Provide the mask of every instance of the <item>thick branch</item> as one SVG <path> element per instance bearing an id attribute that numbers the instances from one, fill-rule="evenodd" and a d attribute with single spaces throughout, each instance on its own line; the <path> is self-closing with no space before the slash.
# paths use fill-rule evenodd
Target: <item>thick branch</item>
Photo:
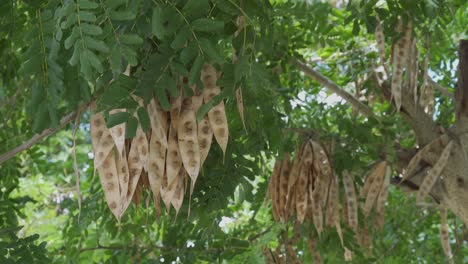
<path id="1" fill-rule="evenodd" d="M 297 67 L 307 75 L 318 82 L 325 87 L 330 91 L 336 94 L 352 105 L 353 109 L 354 108 L 362 114 L 368 117 L 373 115 L 371 108 L 365 105 L 352 95 L 340 87 L 335 83 L 320 73 L 316 71 L 299 60 L 294 59 L 290 62 Z"/>
<path id="2" fill-rule="evenodd" d="M 468 40 L 460 40 L 459 49 L 459 75 L 458 86 L 456 89 L 456 95 L 457 117 L 462 123 L 464 118 L 468 118 Z"/>
<path id="3" fill-rule="evenodd" d="M 81 105 L 78 110 L 67 115 L 61 119 L 58 127 L 54 128 L 50 128 L 43 131 L 39 134 L 35 135 L 25 142 L 11 150 L 5 153 L 0 156 L 0 164 L 1 164 L 13 157 L 20 152 L 21 152 L 30 148 L 37 143 L 43 139 L 53 134 L 58 131 L 65 126 L 70 122 L 75 119 L 76 115 L 84 111 L 89 105 L 89 103 L 84 103 L 86 104 Z"/>

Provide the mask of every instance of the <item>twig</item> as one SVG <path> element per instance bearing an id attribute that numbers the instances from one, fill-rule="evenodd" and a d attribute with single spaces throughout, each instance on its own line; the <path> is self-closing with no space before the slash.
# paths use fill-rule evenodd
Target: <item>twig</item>
<path id="1" fill-rule="evenodd" d="M 2 164 L 6 161 L 10 159 L 20 152 L 21 152 L 30 148 L 37 143 L 43 139 L 53 134 L 58 131 L 70 122 L 75 119 L 78 113 L 83 111 L 89 106 L 90 102 L 89 102 L 80 106 L 78 110 L 69 114 L 61 119 L 58 127 L 46 129 L 39 134 L 35 135 L 25 142 L 11 150 L 5 153 L 0 156 L 0 164 Z"/>
<path id="2" fill-rule="evenodd" d="M 330 91 L 336 94 L 352 105 L 352 107 L 362 114 L 368 117 L 373 116 L 373 112 L 370 107 L 363 104 L 351 94 L 346 91 L 340 87 L 334 82 L 315 70 L 308 66 L 304 63 L 296 59 L 294 59 L 290 62 L 297 67 L 307 75 L 321 84 L 325 87 Z"/>

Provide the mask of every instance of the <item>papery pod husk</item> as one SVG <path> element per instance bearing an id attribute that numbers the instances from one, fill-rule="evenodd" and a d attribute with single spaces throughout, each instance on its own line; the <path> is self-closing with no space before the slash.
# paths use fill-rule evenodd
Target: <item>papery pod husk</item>
<path id="1" fill-rule="evenodd" d="M 107 156 L 102 163 L 100 167 L 97 168 L 99 176 L 104 193 L 107 203 L 110 209 L 119 222 L 122 214 L 122 202 L 119 187 L 119 180 L 117 171 L 116 160 L 117 158 L 115 154 L 116 150 L 114 148 Z"/>
<path id="2" fill-rule="evenodd" d="M 279 193 L 280 183 L 280 177 L 282 162 L 281 160 L 276 160 L 273 170 L 272 179 L 271 179 L 273 182 L 271 191 L 272 203 L 273 216 L 276 222 L 280 221 L 281 212 L 280 214 L 280 197 Z"/>
<path id="3" fill-rule="evenodd" d="M 310 254 L 312 257 L 314 261 L 313 263 L 316 264 L 321 264 L 323 263 L 323 259 L 321 256 L 320 252 L 317 247 L 318 243 L 316 239 L 313 236 L 309 235 L 307 240 L 307 244 L 309 249 Z"/>
<path id="4" fill-rule="evenodd" d="M 143 162 L 140 157 L 136 142 L 136 138 L 131 140 L 130 150 L 128 154 L 128 161 L 129 181 L 128 188 L 123 211 L 127 209 L 131 201 L 134 194 L 141 174 L 143 169 Z"/>
<path id="5" fill-rule="evenodd" d="M 185 188 L 185 184 L 184 184 L 187 173 L 185 170 L 180 170 L 180 172 L 178 176 L 177 183 L 173 197 L 171 201 L 172 206 L 175 208 L 176 214 L 176 218 L 178 214 L 183 202 L 184 198 Z"/>
<path id="6" fill-rule="evenodd" d="M 166 155 L 167 147 L 164 146 L 164 144 L 153 129 L 152 132 L 150 142 L 150 151 L 148 163 L 148 177 L 151 191 L 152 191 L 154 199 L 158 199 L 160 192 L 165 171 Z"/>
<path id="7" fill-rule="evenodd" d="M 383 29 L 382 24 L 378 16 L 377 17 L 377 22 L 375 30 L 375 36 L 377 44 L 378 51 L 380 59 L 380 63 L 384 68 L 387 73 L 389 72 L 388 68 L 386 64 L 385 51 L 385 38 Z"/>
<path id="8" fill-rule="evenodd" d="M 120 159 L 123 159 L 123 153 L 125 150 L 125 137 L 126 123 L 122 123 L 111 128 L 109 128 L 110 133 L 114 141 L 114 143 L 117 149 L 117 153 Z M 110 115 L 123 112 L 126 112 L 126 109 L 116 109 L 109 111 Z"/>
<path id="9" fill-rule="evenodd" d="M 166 158 L 166 175 L 168 183 L 174 181 L 177 177 L 182 166 L 182 161 L 179 149 L 178 139 L 177 134 L 177 130 L 171 125 L 169 126 L 168 141 L 168 146 Z"/>
<path id="10" fill-rule="evenodd" d="M 161 190 L 161 197 L 166 208 L 166 212 L 169 213 L 171 205 L 171 203 L 174 197 L 178 183 L 179 179 L 179 177 L 178 177 L 173 181 L 169 184 L 167 180 L 167 176 L 164 176 L 163 179 Z M 180 169 L 183 170 L 183 168 Z"/>
<path id="11" fill-rule="evenodd" d="M 329 227 L 334 226 L 334 225 L 339 219 L 339 187 L 338 180 L 335 174 L 333 177 L 330 183 L 329 190 L 326 207 L 325 218 L 325 225 Z"/>
<path id="12" fill-rule="evenodd" d="M 375 173 L 373 172 L 370 176 L 374 177 L 374 179 L 368 191 L 364 206 L 363 207 L 363 214 L 367 217 L 376 201 L 383 184 L 385 178 L 387 163 L 386 161 L 382 161 L 382 162 L 378 164 L 376 168 Z"/>
<path id="13" fill-rule="evenodd" d="M 348 218 L 347 222 L 349 227 L 356 233 L 358 229 L 358 215 L 357 200 L 355 191 L 353 181 L 352 175 L 345 171 L 343 173 L 343 182 L 345 189 L 346 203 Z"/>
<path id="14" fill-rule="evenodd" d="M 454 263 L 453 256 L 450 244 L 449 234 L 449 230 L 447 222 L 447 209 L 441 206 L 440 211 L 441 220 L 440 227 L 440 238 L 443 250 L 447 258 L 449 263 Z"/>
<path id="15" fill-rule="evenodd" d="M 322 231 L 323 231 L 323 214 L 321 205 L 320 201 L 316 201 L 313 194 L 311 185 L 309 185 L 309 193 L 312 210 L 311 209 L 312 214 L 313 222 L 319 236 L 320 236 Z"/>
<path id="16" fill-rule="evenodd" d="M 95 168 L 99 168 L 107 157 L 115 145 L 114 141 L 109 130 L 105 125 L 104 119 L 102 117 L 102 119 L 98 117 L 94 120 L 95 125 L 97 123 L 101 124 L 100 126 L 96 126 L 96 130 L 102 131 L 102 134 L 100 138 L 97 143 L 96 147 L 94 149 L 95 156 L 94 157 L 94 166 Z M 101 132 L 95 132 L 98 134 Z M 102 114 L 98 114 L 96 115 L 100 115 Z"/>
<path id="17" fill-rule="evenodd" d="M 296 211 L 297 219 L 302 223 L 306 217 L 306 213 L 308 200 L 309 199 L 307 195 L 308 189 L 309 175 L 308 175 L 310 167 L 309 167 L 304 163 L 303 163 L 300 169 L 299 177 L 295 185 L 295 197 Z"/>
<path id="18" fill-rule="evenodd" d="M 291 168 L 290 160 L 290 156 L 289 153 L 285 153 L 283 157 L 283 158 L 280 175 L 279 189 L 280 209 L 279 211 L 282 222 L 285 223 L 287 219 L 286 212 L 287 200 L 288 184 L 288 180 Z"/>
<path id="19" fill-rule="evenodd" d="M 377 200 L 376 207 L 376 211 L 380 213 L 383 213 L 386 201 L 388 196 L 390 183 L 391 174 L 391 170 L 390 166 L 386 166 L 386 168 L 385 177 L 378 195 Z"/>
<path id="20" fill-rule="evenodd" d="M 126 204 L 126 198 L 128 190 L 129 182 L 129 170 L 127 160 L 127 152 L 125 149 L 125 145 L 124 143 L 124 148 L 121 157 L 116 158 L 116 165 L 119 181 L 120 194 L 120 198 L 122 210 L 122 215 L 124 212 L 124 204 Z"/>

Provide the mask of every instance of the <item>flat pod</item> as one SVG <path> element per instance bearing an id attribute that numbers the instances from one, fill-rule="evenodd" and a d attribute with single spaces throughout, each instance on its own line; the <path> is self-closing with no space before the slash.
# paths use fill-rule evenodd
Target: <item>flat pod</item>
<path id="1" fill-rule="evenodd" d="M 161 139 L 157 134 L 155 130 L 153 129 L 151 134 L 148 164 L 147 166 L 148 170 L 148 178 L 151 190 L 153 194 L 153 197 L 158 197 L 162 183 L 163 176 L 164 176 L 166 160 L 166 152 L 167 148 L 164 144 Z"/>
<path id="2" fill-rule="evenodd" d="M 116 164 L 115 148 L 107 156 L 100 167 L 98 167 L 99 176 L 103 190 L 105 195 L 106 201 L 110 209 L 114 215 L 119 221 L 122 213 L 122 206 L 120 193 L 119 186 L 119 181 Z"/>
<path id="3" fill-rule="evenodd" d="M 126 125 L 127 124 L 123 123 L 110 128 L 109 129 L 110 133 L 113 139 L 118 152 L 119 158 L 123 159 L 122 158 L 125 147 L 125 133 Z M 109 112 L 110 115 L 123 112 L 127 112 L 126 111 L 125 109 L 114 109 Z"/>
<path id="4" fill-rule="evenodd" d="M 215 138 L 222 150 L 225 156 L 228 140 L 228 136 L 229 134 L 227 120 L 224 103 L 222 100 L 220 103 L 209 110 L 208 115 L 211 127 L 214 133 Z M 209 64 L 204 64 L 201 75 L 201 79 L 204 85 L 203 91 L 203 95 L 205 103 L 209 102 L 212 98 L 220 93 L 220 87 L 216 86 L 217 76 L 216 71 L 213 66 Z"/>
<path id="5" fill-rule="evenodd" d="M 336 176 L 334 175 L 332 180 L 330 184 L 327 202 L 325 216 L 325 222 L 326 226 L 333 226 L 336 221 L 338 221 L 339 213 L 339 189 L 338 180 Z"/>
<path id="6" fill-rule="evenodd" d="M 146 135 L 142 129 L 140 125 L 138 125 L 135 138 L 132 141 L 132 146 L 135 145 L 137 149 L 141 163 L 143 164 L 143 168 L 147 171 L 147 162 L 149 154 L 149 144 L 148 139 Z"/>
<path id="7" fill-rule="evenodd" d="M 129 181 L 128 188 L 126 196 L 126 200 L 124 206 L 124 211 L 126 210 L 130 203 L 134 194 L 140 177 L 143 169 L 143 163 L 140 157 L 140 156 L 139 152 L 137 148 L 137 144 L 135 144 L 135 139 L 133 139 L 131 144 L 130 149 L 128 156 L 128 161 Z"/>
<path id="8" fill-rule="evenodd" d="M 295 188 L 296 196 L 295 194 L 296 202 L 295 200 L 296 207 L 296 211 L 298 220 L 302 223 L 304 221 L 308 204 L 308 199 L 307 195 L 308 187 L 308 182 L 309 178 L 308 176 L 308 172 L 310 168 L 305 163 L 303 163 L 300 169 L 299 178 L 297 182 L 296 183 Z"/>
<path id="9" fill-rule="evenodd" d="M 194 185 L 198 176 L 200 168 L 200 155 L 198 139 L 197 132 L 197 128 L 195 112 L 193 110 L 193 106 L 190 98 L 186 98 L 183 100 L 177 132 L 178 134 L 178 141 L 180 153 L 183 165 L 185 169 L 190 177 L 192 181 L 191 188 L 191 194 L 193 191 Z"/>
<path id="10" fill-rule="evenodd" d="M 373 173 L 374 179 L 371 185 L 367 194 L 366 200 L 363 208 L 363 212 L 365 216 L 368 216 L 373 206 L 376 201 L 380 191 L 382 187 L 383 182 L 385 178 L 387 164 L 386 161 L 382 161 L 377 167 L 376 169 L 376 173 Z"/>
<path id="11" fill-rule="evenodd" d="M 166 207 L 166 211 L 169 212 L 170 206 L 175 194 L 179 179 L 179 177 L 177 177 L 171 184 L 167 184 L 167 182 L 164 182 L 162 185 L 161 192 L 161 196 L 164 203 Z"/>
<path id="12" fill-rule="evenodd" d="M 94 156 L 96 156 L 96 152 L 98 145 L 99 141 L 104 133 L 105 128 L 106 130 L 105 121 L 101 113 L 96 113 L 90 116 L 90 125 L 91 139 L 94 152 Z"/>
<path id="13" fill-rule="evenodd" d="M 275 222 L 278 222 L 280 218 L 280 214 L 279 209 L 280 211 L 279 183 L 282 161 L 277 159 L 274 165 L 273 171 L 271 179 L 272 185 L 271 184 L 270 194 L 272 202 L 272 211 Z"/>
<path id="14" fill-rule="evenodd" d="M 357 201 L 356 196 L 352 177 L 348 172 L 344 171 L 343 174 L 343 183 L 345 188 L 346 200 L 346 204 L 348 216 L 348 224 L 353 231 L 357 233 L 358 225 L 358 224 Z"/>
<path id="15" fill-rule="evenodd" d="M 121 157 L 117 158 L 116 160 L 116 164 L 119 182 L 120 192 L 120 198 L 122 206 L 122 214 L 124 213 L 123 206 L 125 203 L 128 190 L 129 182 L 129 170 L 127 160 L 127 155 L 125 149 L 124 149 L 122 153 Z"/>
<path id="16" fill-rule="evenodd" d="M 185 179 L 187 174 L 185 170 L 181 170 L 181 173 L 179 173 L 177 181 L 177 186 L 176 184 L 175 191 L 173 197 L 173 199 L 171 201 L 172 206 L 175 208 L 176 212 L 176 217 L 177 215 L 183 202 L 184 196 L 184 188 L 185 190 L 184 181 Z"/>
<path id="17" fill-rule="evenodd" d="M 168 142 L 168 146 L 166 162 L 166 172 L 168 183 L 172 183 L 176 178 L 182 166 L 182 162 L 179 150 L 177 131 L 171 125 L 169 129 Z"/>
<path id="18" fill-rule="evenodd" d="M 208 155 L 212 142 L 213 134 L 208 117 L 206 115 L 197 125 L 198 134 L 198 138 L 200 154 L 200 166 L 202 166 Z"/>
<path id="19" fill-rule="evenodd" d="M 175 129 L 176 132 L 178 127 L 179 122 L 179 118 L 182 104 L 182 93 L 180 96 L 176 98 L 171 101 L 170 115 L 171 123 L 172 128 Z"/>
<path id="20" fill-rule="evenodd" d="M 286 216 L 287 207 L 286 209 L 287 203 L 288 181 L 289 176 L 291 168 L 290 160 L 290 156 L 289 153 L 285 153 L 283 158 L 280 175 L 279 189 L 280 203 L 280 217 L 285 223 L 287 219 Z"/>
<path id="21" fill-rule="evenodd" d="M 168 128 L 166 114 L 159 105 L 153 97 L 148 105 L 147 109 L 150 117 L 150 121 L 152 130 L 152 136 L 156 137 L 159 142 L 166 148 L 167 148 L 167 126 Z"/>
<path id="22" fill-rule="evenodd" d="M 452 251 L 450 245 L 449 234 L 449 230 L 447 222 L 447 211 L 445 208 L 441 207 L 440 212 L 441 219 L 440 228 L 440 237 L 443 250 L 450 263 L 453 263 L 453 258 Z"/>
<path id="23" fill-rule="evenodd" d="M 104 119 L 101 113 L 96 113 L 91 119 L 90 129 L 94 152 L 95 157 L 94 158 L 94 165 L 95 169 L 101 166 L 104 161 L 112 149 L 115 145 L 112 137 L 108 128 L 106 127 Z"/>
<path id="24" fill-rule="evenodd" d="M 312 212 L 313 222 L 319 236 L 323 230 L 323 215 L 322 208 L 320 202 L 320 201 L 315 200 L 314 197 L 312 189 L 312 185 L 309 185 L 309 194 L 312 208 Z"/>
<path id="25" fill-rule="evenodd" d="M 390 166 L 386 166 L 386 168 L 385 177 L 381 188 L 379 192 L 379 194 L 377 198 L 376 211 L 379 213 L 383 214 L 384 212 L 385 203 L 387 199 L 389 190 L 391 173 L 391 169 Z"/>

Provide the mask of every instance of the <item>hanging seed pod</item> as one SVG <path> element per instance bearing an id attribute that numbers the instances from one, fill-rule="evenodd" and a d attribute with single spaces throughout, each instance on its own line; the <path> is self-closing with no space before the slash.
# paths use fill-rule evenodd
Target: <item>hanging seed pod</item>
<path id="1" fill-rule="evenodd" d="M 182 161 L 179 150 L 178 139 L 176 130 L 171 125 L 169 128 L 168 143 L 168 147 L 166 161 L 166 171 L 167 179 L 168 183 L 172 183 L 176 178 L 180 171 L 182 166 Z"/>
<path id="2" fill-rule="evenodd" d="M 312 185 L 309 185 L 309 193 L 312 210 L 312 216 L 315 227 L 319 236 L 320 236 L 321 233 L 323 229 L 323 217 L 322 208 L 320 202 L 315 200 L 312 190 Z"/>
<path id="3" fill-rule="evenodd" d="M 129 181 L 128 188 L 126 196 L 126 200 L 124 206 L 124 212 L 129 205 L 134 194 L 141 174 L 143 169 L 143 163 L 140 157 L 137 146 L 136 138 L 134 138 L 131 143 L 130 150 L 128 156 L 128 161 Z"/>
<path id="4" fill-rule="evenodd" d="M 406 27 L 404 35 L 396 42 L 394 46 L 393 63 L 393 74 L 391 87 L 392 93 L 396 106 L 398 112 L 401 107 L 401 98 L 402 94 L 401 91 L 402 85 L 403 67 L 406 63 L 409 50 L 412 30 L 411 20 Z M 397 32 L 403 32 L 403 23 L 400 17 L 397 28 Z"/>
<path id="5" fill-rule="evenodd" d="M 238 111 L 240 115 L 241 121 L 243 125 L 245 131 L 247 131 L 246 125 L 245 123 L 244 112 L 244 108 L 242 90 L 240 86 L 235 92 L 236 98 L 236 100 Z"/>
<path id="6" fill-rule="evenodd" d="M 273 170 L 272 179 L 271 179 L 273 183 L 272 186 L 271 194 L 272 200 L 272 207 L 274 220 L 277 222 L 280 220 L 280 197 L 279 193 L 280 187 L 280 177 L 282 162 L 281 160 L 276 160 Z"/>
<path id="7" fill-rule="evenodd" d="M 449 235 L 449 231 L 447 221 L 447 212 L 446 208 L 441 207 L 440 210 L 441 221 L 440 226 L 440 237 L 443 250 L 449 262 L 449 263 L 453 263 L 453 257 L 450 245 Z"/>
<path id="8" fill-rule="evenodd" d="M 184 190 L 185 188 L 184 183 L 186 176 L 187 172 L 184 170 L 180 170 L 180 172 L 178 176 L 177 183 L 173 197 L 171 201 L 172 206 L 175 208 L 176 212 L 176 218 L 183 202 L 184 196 Z"/>
<path id="9" fill-rule="evenodd" d="M 181 157 L 182 161 L 184 167 L 191 179 L 191 189 L 190 194 L 192 194 L 195 183 L 199 173 L 200 167 L 200 155 L 198 139 L 197 132 L 197 126 L 195 114 L 193 107 L 191 98 L 184 98 L 181 109 L 179 123 L 177 131 L 178 137 L 178 143 Z"/>
<path id="10" fill-rule="evenodd" d="M 386 200 L 387 200 L 389 189 L 391 173 L 391 169 L 390 166 L 386 166 L 385 178 L 384 179 L 383 183 L 379 192 L 378 199 L 377 197 L 376 211 L 383 214 Z"/>
<path id="11" fill-rule="evenodd" d="M 116 218 L 117 218 L 119 222 L 122 214 L 122 206 L 120 193 L 119 186 L 119 180 L 117 171 L 116 162 L 115 149 L 108 154 L 102 163 L 100 167 L 98 167 L 99 176 L 103 190 L 105 195 L 106 201 L 110 209 Z"/>
<path id="12" fill-rule="evenodd" d="M 428 114 L 432 114 L 434 111 L 434 95 L 432 86 L 429 83 L 429 50 L 424 61 L 424 71 L 422 83 L 420 89 L 420 104 L 424 109 L 424 111 Z"/>
<path id="13" fill-rule="evenodd" d="M 222 100 L 218 105 L 214 106 L 208 113 L 208 115 L 211 127 L 214 133 L 215 138 L 222 150 L 225 156 L 228 140 L 228 134 L 229 134 L 225 109 L 224 103 Z M 209 102 L 212 98 L 220 93 L 220 87 L 216 86 L 217 76 L 216 70 L 213 66 L 209 64 L 204 64 L 201 75 L 201 79 L 204 85 L 203 94 L 205 103 Z"/>
<path id="14" fill-rule="evenodd" d="M 142 130 L 140 125 L 138 125 L 135 138 L 132 141 L 132 145 L 135 145 L 137 149 L 141 163 L 143 164 L 143 168 L 147 171 L 147 162 L 149 155 L 149 144 L 148 139 L 146 135 L 143 130 Z"/>
<path id="15" fill-rule="evenodd" d="M 385 49 L 385 38 L 381 22 L 378 16 L 377 17 L 377 23 L 375 31 L 375 36 L 377 44 L 378 51 L 380 59 L 380 62 L 384 69 L 387 73 L 389 72 L 387 66 L 386 68 Z"/>
<path id="16" fill-rule="evenodd" d="M 117 149 L 117 153 L 119 158 L 122 159 L 123 154 L 125 146 L 125 131 L 126 127 L 125 122 L 121 124 L 117 125 L 109 129 L 111 135 L 114 141 L 114 143 Z M 127 112 L 126 111 L 125 109 L 114 109 L 109 112 L 110 115 L 123 112 Z"/>
<path id="17" fill-rule="evenodd" d="M 297 217 L 299 221 L 299 222 L 303 223 L 304 220 L 306 216 L 306 212 L 308 204 L 308 201 L 309 197 L 307 196 L 308 188 L 308 183 L 309 177 L 308 172 L 310 167 L 309 167 L 304 163 L 303 163 L 300 169 L 299 177 L 296 183 L 295 188 L 296 196 L 295 194 L 296 202 L 295 200 Z"/>
<path id="18" fill-rule="evenodd" d="M 417 104 L 418 100 L 417 82 L 418 72 L 419 71 L 418 66 L 418 61 L 419 53 L 416 44 L 416 38 L 412 38 L 410 42 L 410 46 L 409 55 L 407 59 L 407 83 L 408 91 L 411 92 L 414 98 L 414 103 Z"/>
<path id="19" fill-rule="evenodd" d="M 112 137 L 109 130 L 105 125 L 104 119 L 100 113 L 94 115 L 92 119 L 92 123 L 91 127 L 92 139 L 94 136 L 93 142 L 97 145 L 93 147 L 95 155 L 94 160 L 94 165 L 95 169 L 100 167 L 111 151 L 115 145 Z"/>
<path id="20" fill-rule="evenodd" d="M 375 180 L 385 173 L 385 162 L 382 161 L 376 164 L 375 164 L 371 171 L 366 178 L 363 186 L 360 190 L 360 196 L 361 198 L 365 198 L 369 192 L 369 191 Z"/>
<path id="21" fill-rule="evenodd" d="M 128 167 L 126 150 L 124 149 L 122 152 L 121 157 L 117 158 L 116 161 L 116 166 L 118 175 L 120 192 L 120 203 L 122 206 L 122 210 L 124 211 L 120 212 L 123 214 L 125 210 L 123 209 L 126 202 L 126 198 L 129 184 L 129 171 Z"/>
<path id="22" fill-rule="evenodd" d="M 172 100 L 171 103 L 170 115 L 171 123 L 172 128 L 175 129 L 176 132 L 178 127 L 179 121 L 179 117 L 181 109 L 182 103 L 182 95 L 180 95 L 180 96 Z"/>
<path id="23" fill-rule="evenodd" d="M 291 170 L 290 157 L 289 153 L 285 153 L 283 158 L 280 175 L 279 189 L 280 209 L 279 214 L 280 212 L 280 219 L 281 219 L 284 224 L 287 221 L 286 214 L 287 209 L 286 208 L 287 204 L 288 178 Z"/>
<path id="24" fill-rule="evenodd" d="M 433 168 L 429 170 L 422 183 L 417 193 L 416 198 L 417 203 L 422 202 L 424 198 L 428 195 L 443 170 L 444 169 L 450 155 L 453 145 L 453 141 L 450 141 L 444 149 L 436 163 L 434 164 Z"/>
<path id="25" fill-rule="evenodd" d="M 320 253 L 317 248 L 318 243 L 317 242 L 310 234 L 308 237 L 307 244 L 311 255 L 314 261 L 313 263 L 315 264 L 319 264 L 323 263 L 323 260 Z"/>
<path id="26" fill-rule="evenodd" d="M 166 156 L 166 152 L 167 148 L 163 144 L 160 137 L 159 138 L 157 134 L 153 128 L 150 141 L 150 150 L 148 162 L 148 176 L 150 187 L 154 197 L 158 197 L 159 195 L 163 177 L 164 177 L 165 170 Z"/>
<path id="27" fill-rule="evenodd" d="M 105 121 L 101 113 L 97 113 L 90 116 L 90 128 L 92 145 L 93 149 L 94 157 L 96 157 L 97 150 L 98 148 L 98 144 L 100 140 L 104 133 L 105 128 L 106 129 L 105 125 Z"/>
<path id="28" fill-rule="evenodd" d="M 330 184 L 327 202 L 326 209 L 325 218 L 325 222 L 326 226 L 330 227 L 334 225 L 339 219 L 338 220 L 339 214 L 339 189 L 338 180 L 336 176 L 337 175 L 334 175 Z"/>
<path id="29" fill-rule="evenodd" d="M 370 175 L 374 177 L 372 184 L 369 189 L 363 209 L 363 214 L 367 217 L 369 214 L 377 198 L 382 187 L 382 184 L 384 180 L 386 171 L 387 164 L 386 161 L 382 161 L 376 168 L 376 172 Z"/>
<path id="30" fill-rule="evenodd" d="M 153 98 L 148 105 L 147 109 L 150 117 L 152 132 L 157 138 L 157 140 L 161 143 L 163 147 L 167 148 L 167 130 L 168 132 L 167 116 L 166 114 L 157 101 Z"/>
<path id="31" fill-rule="evenodd" d="M 357 233 L 358 226 L 358 222 L 357 201 L 354 186 L 352 177 L 348 172 L 344 171 L 343 174 L 343 182 L 345 189 L 346 200 L 346 204 L 348 216 L 348 224 L 351 229 L 356 233 Z"/>
<path id="32" fill-rule="evenodd" d="M 209 120 L 207 116 L 206 116 L 197 124 L 198 134 L 198 138 L 200 153 L 200 166 L 202 166 L 207 157 L 208 156 L 212 141 L 213 136 L 213 132 L 211 128 Z"/>
<path id="33" fill-rule="evenodd" d="M 179 177 L 176 178 L 172 183 L 168 184 L 167 179 L 167 177 L 163 177 L 163 181 L 161 189 L 161 197 L 166 207 L 166 212 L 169 213 L 170 207 L 176 191 L 176 189 L 178 185 Z"/>

